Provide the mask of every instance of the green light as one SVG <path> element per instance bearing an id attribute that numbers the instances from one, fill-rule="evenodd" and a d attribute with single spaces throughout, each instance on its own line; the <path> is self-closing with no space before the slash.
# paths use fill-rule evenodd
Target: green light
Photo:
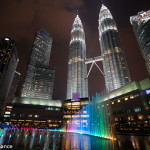
<path id="1" fill-rule="evenodd" d="M 1 137 L 4 131 L 4 129 L 0 129 L 0 135 Z"/>

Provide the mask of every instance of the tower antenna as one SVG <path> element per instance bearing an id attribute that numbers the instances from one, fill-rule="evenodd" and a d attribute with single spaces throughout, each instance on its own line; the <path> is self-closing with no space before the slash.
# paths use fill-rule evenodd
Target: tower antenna
<path id="1" fill-rule="evenodd" d="M 103 0 L 101 0 L 101 4 L 104 5 L 104 4 Z"/>

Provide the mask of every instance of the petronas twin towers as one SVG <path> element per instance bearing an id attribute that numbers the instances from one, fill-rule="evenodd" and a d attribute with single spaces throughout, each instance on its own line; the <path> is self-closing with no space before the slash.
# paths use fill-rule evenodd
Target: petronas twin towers
<path id="1" fill-rule="evenodd" d="M 73 97 L 73 95 L 77 94 L 79 98 L 83 98 L 88 97 L 88 82 L 86 76 L 87 78 L 87 70 L 86 65 L 84 62 L 84 61 L 86 58 L 86 51 L 85 36 L 82 23 L 78 15 L 77 15 L 74 21 L 71 33 L 71 39 L 69 47 L 69 55 L 68 64 L 68 68 L 67 93 L 67 99 L 72 99 Z"/>
<path id="2" fill-rule="evenodd" d="M 127 64 L 125 58 L 123 50 L 121 44 L 118 31 L 114 20 L 110 12 L 106 6 L 102 5 L 99 16 L 99 38 L 100 42 L 101 54 L 103 66 L 105 82 L 106 90 L 108 92 L 110 92 L 123 86 L 129 82 L 130 82 L 130 77 Z M 78 15 L 77 15 L 74 21 L 73 26 L 71 32 L 71 39 L 69 47 L 68 71 L 67 88 L 67 99 L 74 99 L 74 95 L 77 95 L 79 99 L 80 98 L 87 98 L 88 96 L 88 89 L 87 68 L 85 63 L 86 59 L 86 51 L 85 36 L 83 26 L 81 21 Z"/>

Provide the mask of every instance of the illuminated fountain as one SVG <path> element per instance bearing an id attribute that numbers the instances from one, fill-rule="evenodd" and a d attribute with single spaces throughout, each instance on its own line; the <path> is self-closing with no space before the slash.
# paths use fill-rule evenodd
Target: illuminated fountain
<path id="1" fill-rule="evenodd" d="M 0 123 L 0 129 L 14 129 L 14 130 L 19 128 L 15 125 L 15 126 L 10 124 L 2 123 Z"/>
<path id="2" fill-rule="evenodd" d="M 92 97 L 92 99 L 89 99 L 89 101 L 87 105 L 81 109 L 79 113 L 75 115 L 76 117 L 69 121 L 69 123 L 67 129 L 68 132 L 74 132 L 78 133 L 91 135 L 100 137 L 110 139 L 116 139 L 114 138 L 113 129 L 110 120 L 110 109 L 109 105 L 106 101 L 102 101 L 101 98 L 100 94 L 96 94 L 96 97 Z"/>

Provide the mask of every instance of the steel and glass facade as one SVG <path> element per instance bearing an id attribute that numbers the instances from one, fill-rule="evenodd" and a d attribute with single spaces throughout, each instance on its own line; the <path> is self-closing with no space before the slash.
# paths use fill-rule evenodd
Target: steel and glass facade
<path id="1" fill-rule="evenodd" d="M 68 65 L 68 69 L 67 88 L 67 99 L 73 99 L 73 95 L 76 94 L 80 95 L 79 96 L 79 98 L 84 98 L 88 97 L 88 88 L 87 73 L 87 69 L 86 65 L 84 61 L 86 58 L 86 51 L 85 36 L 82 23 L 78 15 L 77 15 L 74 21 L 71 32 L 71 39 L 69 47 L 69 54 Z"/>
<path id="2" fill-rule="evenodd" d="M 101 56 L 102 56 L 104 60 L 102 61 L 103 65 L 104 72 L 105 78 L 106 91 L 109 92 L 110 92 L 123 86 L 129 82 L 130 82 L 130 77 L 127 64 L 125 58 L 124 53 L 122 48 L 120 39 L 117 27 L 115 22 L 110 12 L 106 6 L 102 5 L 99 16 L 99 25 L 98 29 L 99 31 L 99 37 L 101 52 Z"/>
<path id="3" fill-rule="evenodd" d="M 21 74 L 19 72 L 15 71 L 14 75 L 11 86 L 9 92 L 7 99 L 7 103 L 12 103 L 13 100 L 15 96 L 17 88 Z"/>
<path id="4" fill-rule="evenodd" d="M 46 99 L 52 99 L 53 89 L 54 81 L 55 71 L 54 67 L 50 67 L 49 64 L 51 49 L 52 44 L 52 40 L 48 32 L 46 31 L 42 28 L 40 28 L 36 33 L 35 39 L 33 44 L 32 51 L 28 66 L 27 71 L 25 78 L 24 84 L 23 85 L 21 97 L 35 98 Z"/>
<path id="5" fill-rule="evenodd" d="M 141 50 L 143 56 L 145 60 L 145 62 L 150 76 L 150 10 L 146 12 L 143 12 L 145 11 L 140 12 L 135 16 L 131 16 L 130 19 L 130 21 L 133 27 L 134 32 L 136 37 Z"/>

